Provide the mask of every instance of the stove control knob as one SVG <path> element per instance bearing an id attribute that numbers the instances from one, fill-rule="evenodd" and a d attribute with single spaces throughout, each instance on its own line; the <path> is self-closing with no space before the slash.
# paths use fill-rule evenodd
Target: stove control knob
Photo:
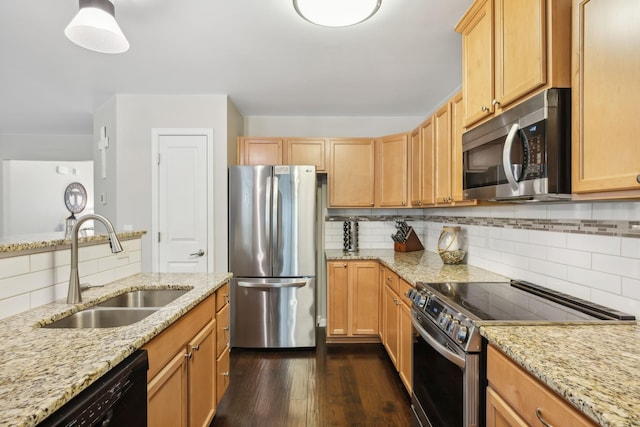
<path id="1" fill-rule="evenodd" d="M 424 308 L 427 304 L 429 300 L 429 298 L 430 297 L 426 296 L 427 297 L 420 295 L 418 301 L 418 305 L 420 308 Z"/>
<path id="2" fill-rule="evenodd" d="M 465 342 L 468 337 L 468 327 L 463 325 L 461 325 L 456 336 L 456 340 L 461 344 Z"/>
<path id="3" fill-rule="evenodd" d="M 446 331 L 448 335 L 453 336 L 453 334 L 456 328 L 456 326 L 459 326 L 459 321 L 457 320 L 452 320 L 454 321 L 450 322 L 446 329 Z"/>
<path id="4" fill-rule="evenodd" d="M 440 319 L 439 323 L 442 328 L 446 328 L 450 321 L 451 321 L 452 317 L 450 314 L 443 314 Z"/>

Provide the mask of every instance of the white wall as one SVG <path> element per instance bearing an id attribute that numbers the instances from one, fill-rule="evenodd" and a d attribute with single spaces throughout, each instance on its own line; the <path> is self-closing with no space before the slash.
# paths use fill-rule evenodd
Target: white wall
<path id="1" fill-rule="evenodd" d="M 103 189 L 107 193 L 107 205 L 96 204 L 96 213 L 105 212 L 119 231 L 130 227 L 134 230 L 151 230 L 151 169 L 153 162 L 151 158 L 151 129 L 156 128 L 212 128 L 214 133 L 213 141 L 214 183 L 214 267 L 215 271 L 227 271 L 227 189 L 228 99 L 226 95 L 129 95 L 119 94 L 95 112 L 94 119 L 94 135 L 98 136 L 100 127 L 106 125 L 110 140 L 107 165 L 107 180 L 96 179 L 95 190 L 98 195 Z M 151 271 L 151 236 L 146 235 L 142 242 L 142 271 Z M 100 174 L 99 152 L 94 151 L 96 162 L 95 168 L 96 174 Z"/>
<path id="2" fill-rule="evenodd" d="M 75 162 L 59 161 L 3 160 L 0 176 L 2 176 L 0 213 L 2 212 L 0 236 L 14 236 L 38 233 L 47 233 L 65 231 L 65 220 L 70 214 L 65 205 L 64 194 L 66 187 L 73 182 L 79 182 L 86 188 L 88 200 L 85 209 L 78 216 L 93 212 L 93 161 L 79 161 Z"/>
<path id="3" fill-rule="evenodd" d="M 93 160 L 92 141 L 92 135 L 47 135 L 25 134 L 0 134 L 0 160 L 59 160 L 76 161 Z"/>
<path id="4" fill-rule="evenodd" d="M 424 119 L 420 117 L 301 117 L 283 116 L 279 117 L 259 116 L 247 116 L 244 121 L 245 135 L 250 136 L 280 136 L 303 137 L 321 136 L 326 137 L 376 137 L 409 131 L 415 128 Z"/>

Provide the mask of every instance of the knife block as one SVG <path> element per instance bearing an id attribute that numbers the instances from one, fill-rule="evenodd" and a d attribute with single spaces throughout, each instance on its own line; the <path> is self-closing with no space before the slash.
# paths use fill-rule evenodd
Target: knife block
<path id="1" fill-rule="evenodd" d="M 405 241 L 403 242 L 394 242 L 394 251 L 399 252 L 409 252 L 423 250 L 424 248 L 420 240 L 412 227 L 409 227 L 409 232 Z"/>

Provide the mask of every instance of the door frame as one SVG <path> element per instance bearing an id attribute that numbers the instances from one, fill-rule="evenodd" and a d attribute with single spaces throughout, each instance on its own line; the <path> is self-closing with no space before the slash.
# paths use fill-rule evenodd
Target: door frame
<path id="1" fill-rule="evenodd" d="M 158 166 L 159 146 L 159 138 L 162 136 L 205 136 L 207 139 L 207 198 L 207 248 L 206 252 L 208 273 L 215 271 L 214 262 L 214 221 L 213 217 L 214 209 L 214 205 L 213 158 L 214 147 L 213 140 L 213 128 L 152 128 L 151 133 L 151 162 L 152 166 L 151 187 L 151 210 L 152 214 L 151 229 L 151 260 L 152 272 L 157 272 L 160 270 L 159 265 L 159 243 L 157 238 L 159 231 L 159 170 Z"/>

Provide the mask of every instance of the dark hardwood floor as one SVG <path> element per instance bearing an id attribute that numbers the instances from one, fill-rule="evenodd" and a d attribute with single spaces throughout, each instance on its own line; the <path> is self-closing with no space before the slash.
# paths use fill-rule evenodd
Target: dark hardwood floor
<path id="1" fill-rule="evenodd" d="M 230 364 L 231 383 L 218 408 L 211 426 L 221 427 L 226 426 L 410 426 L 410 398 L 393 366 L 381 344 L 325 344 L 324 330 L 319 328 L 317 348 L 312 350 L 258 350 L 232 349 Z"/>

